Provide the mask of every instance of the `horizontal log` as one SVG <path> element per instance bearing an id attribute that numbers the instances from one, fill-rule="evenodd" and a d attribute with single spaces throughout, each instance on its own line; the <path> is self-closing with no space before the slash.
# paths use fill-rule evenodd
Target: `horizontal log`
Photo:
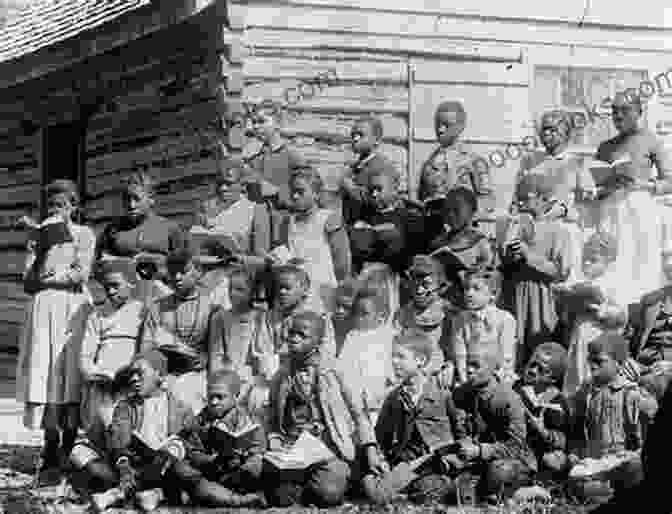
<path id="1" fill-rule="evenodd" d="M 316 114 L 308 112 L 297 113 L 287 117 L 283 124 L 282 133 L 287 137 L 294 135 L 312 135 L 317 139 L 332 139 L 336 141 L 340 139 L 342 143 L 349 143 L 351 129 L 359 116 L 349 116 L 341 115 L 337 116 Z M 408 136 L 407 118 L 387 115 L 378 117 L 383 125 L 383 136 L 393 140 L 405 140 Z"/>
<path id="2" fill-rule="evenodd" d="M 25 321 L 27 301 L 21 301 L 3 300 L 0 304 L 0 324 L 5 323 L 21 324 Z"/>
<path id="3" fill-rule="evenodd" d="M 23 291 L 23 285 L 20 281 L 12 280 L 8 280 L 0 280 L 0 298 L 14 300 L 26 301 L 30 297 Z"/>
<path id="4" fill-rule="evenodd" d="M 307 102 L 320 100 L 320 99 L 337 101 L 341 99 L 349 100 L 356 99 L 366 104 L 402 104 L 408 102 L 408 89 L 406 85 L 389 85 L 378 83 L 367 79 L 365 84 L 351 84 L 345 85 L 323 82 L 319 84 L 311 84 L 294 80 L 275 80 L 271 78 L 245 87 L 245 97 L 251 100 L 264 99 L 282 102 L 287 102 L 292 105 L 302 105 Z"/>
<path id="5" fill-rule="evenodd" d="M 0 252 L 0 273 L 8 275 L 19 275 L 23 274 L 26 257 L 26 251 L 12 250 L 8 250 Z"/>
<path id="6" fill-rule="evenodd" d="M 28 237 L 27 231 L 21 230 L 8 230 L 0 228 L 0 248 L 7 247 L 15 248 L 18 247 L 25 247 Z"/>
<path id="7" fill-rule="evenodd" d="M 392 84 L 408 84 L 407 65 L 403 62 L 378 62 L 370 60 L 358 60 L 352 59 L 333 60 L 327 59 L 321 60 L 258 56 L 252 56 L 246 60 L 243 69 L 247 78 L 253 80 L 262 78 L 291 79 L 298 81 L 307 81 L 316 80 L 322 73 L 326 77 L 337 78 L 338 81 L 357 81 L 376 82 Z"/>
<path id="8" fill-rule="evenodd" d="M 23 328 L 22 324 L 4 322 L 0 322 L 0 354 L 4 354 L 4 358 L 10 358 L 15 363 L 19 348 L 20 339 Z M 16 372 L 9 369 L 16 366 L 3 366 L 7 369 L 4 373 L 0 370 L 0 375 L 4 377 L 9 376 L 13 378 Z"/>
<path id="9" fill-rule="evenodd" d="M 40 188 L 38 184 L 11 186 L 0 188 L 0 207 L 7 205 L 13 205 L 27 203 L 35 203 L 39 201 L 40 197 Z"/>
<path id="10" fill-rule="evenodd" d="M 492 85 L 496 84 L 510 86 L 528 86 L 530 81 L 529 73 L 530 69 L 526 63 L 494 63 L 486 62 L 452 61 L 433 59 L 435 60 L 413 58 L 411 62 L 414 83 L 470 84 L 477 84 Z"/>
<path id="11" fill-rule="evenodd" d="M 39 184 L 41 180 L 40 172 L 37 167 L 29 167 L 21 169 L 0 169 L 0 187 L 34 184 Z"/>

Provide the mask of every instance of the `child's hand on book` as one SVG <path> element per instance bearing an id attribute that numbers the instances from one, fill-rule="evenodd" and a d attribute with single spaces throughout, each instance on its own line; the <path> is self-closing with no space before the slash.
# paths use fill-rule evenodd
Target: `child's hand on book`
<path id="1" fill-rule="evenodd" d="M 389 472 L 390 469 L 387 463 L 380 453 L 375 445 L 371 445 L 367 447 L 367 461 L 370 471 L 376 475 L 380 475 Z"/>

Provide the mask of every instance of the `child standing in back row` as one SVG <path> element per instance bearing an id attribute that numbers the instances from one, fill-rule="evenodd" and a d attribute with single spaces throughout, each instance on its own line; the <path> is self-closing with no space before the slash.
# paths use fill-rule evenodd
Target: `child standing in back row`
<path id="1" fill-rule="evenodd" d="M 322 187 L 322 178 L 316 170 L 309 168 L 304 168 L 294 172 L 290 179 L 290 214 L 281 230 L 280 241 L 287 246 L 290 255 L 294 258 L 303 260 L 310 279 L 313 291 L 321 300 L 325 309 L 329 312 L 333 312 L 333 303 L 335 290 L 339 282 L 349 276 L 351 259 L 349 241 L 341 218 L 336 212 L 320 208 L 318 202 Z"/>

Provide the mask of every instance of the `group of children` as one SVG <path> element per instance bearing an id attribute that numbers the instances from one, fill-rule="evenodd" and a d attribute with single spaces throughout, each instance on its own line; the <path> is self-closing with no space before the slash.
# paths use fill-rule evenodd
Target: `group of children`
<path id="1" fill-rule="evenodd" d="M 665 358 L 670 292 L 665 289 L 646 296 L 630 345 L 627 306 L 620 306 L 600 279 L 617 250 L 612 237 L 598 231 L 579 249 L 566 226 L 567 207 L 557 198 L 554 183 L 540 174 L 525 174 L 517 184 L 515 208 L 491 240 L 475 226 L 479 199 L 489 192 L 477 170 L 461 176 L 448 164 L 467 155 L 455 145 L 466 119 L 461 106 L 446 101 L 435 115 L 440 148 L 422 172 L 427 202 L 420 204 L 399 194 L 400 174 L 378 149 L 383 136 L 381 120 L 363 117 L 352 128 L 352 147 L 359 158 L 342 182 L 342 210 L 325 209 L 321 175 L 286 147 L 278 133 L 277 111 L 258 108 L 254 128 L 264 147 L 251 163 L 221 159 L 214 198 L 207 201 L 191 234 L 176 235 L 175 228 L 153 215 L 104 232 L 97 245 L 152 222 L 167 235 L 154 275 L 138 275 L 138 259 L 122 252 L 95 252 L 91 230 L 73 222 L 77 191 L 62 180 L 49 186 L 49 215 L 63 222 L 65 236 L 45 242 L 46 222 L 37 231 L 26 277 L 38 275 L 19 364 L 22 370 L 45 369 L 43 396 L 28 392 L 20 397 L 40 413 L 46 436 L 43 468 L 61 464 L 57 456 L 67 456 L 73 484 L 87 491 L 98 510 L 132 499 L 149 511 L 162 500 L 220 506 L 338 505 L 349 494 L 385 504 L 403 494 L 413 500 L 460 501 L 461 483 L 476 483 L 479 498 L 496 501 L 537 480 L 563 480 L 579 466 L 610 468 L 593 480 L 574 480 L 575 494 L 587 497 L 620 493 L 641 481 L 638 453 L 657 402 L 640 373 Z M 128 183 L 129 219 L 151 201 L 149 180 L 138 176 Z M 108 300 L 103 308 L 92 308 L 85 289 L 90 276 L 102 285 Z M 138 283 L 160 280 L 167 292 L 138 295 Z M 53 352 L 56 338 L 59 364 L 33 364 Z M 42 340 L 44 318 L 59 324 Z M 67 269 L 50 269 L 52 259 Z M 608 467 L 615 455 L 621 464 Z"/>

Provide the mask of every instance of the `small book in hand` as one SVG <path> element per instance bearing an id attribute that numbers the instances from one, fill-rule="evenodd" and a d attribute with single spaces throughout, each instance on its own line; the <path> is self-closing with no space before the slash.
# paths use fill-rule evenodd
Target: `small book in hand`
<path id="1" fill-rule="evenodd" d="M 257 439 L 257 433 L 261 426 L 259 423 L 252 422 L 247 424 L 238 430 L 233 430 L 226 426 L 223 422 L 214 423 L 211 429 L 211 434 L 218 448 L 234 450 L 234 449 L 241 450 L 247 449 L 255 444 Z"/>
<path id="2" fill-rule="evenodd" d="M 66 243 L 73 241 L 72 233 L 66 223 L 59 218 L 51 218 L 46 220 L 38 227 L 34 229 L 36 233 L 33 236 L 38 242 L 40 248 L 45 250 L 53 246 Z"/>

